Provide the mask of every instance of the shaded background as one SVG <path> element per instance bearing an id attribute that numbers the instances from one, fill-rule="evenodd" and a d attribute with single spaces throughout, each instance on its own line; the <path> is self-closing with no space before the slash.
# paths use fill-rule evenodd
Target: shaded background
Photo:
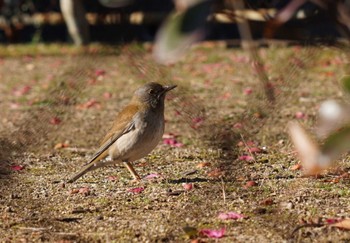
<path id="1" fill-rule="evenodd" d="M 85 9 L 87 18 L 89 23 L 90 41 L 94 42 L 115 43 L 123 43 L 133 41 L 152 41 L 159 26 L 166 17 L 174 8 L 174 3 L 170 0 L 139 0 L 128 6 L 116 8 L 111 8 L 103 6 L 98 0 L 93 1 L 82 1 Z M 23 0 L 0 0 L 0 43 L 47 42 L 64 42 L 71 41 L 65 24 L 61 14 L 59 0 L 45 0 L 41 1 Z M 299 40 L 332 39 L 339 36 L 335 26 L 328 16 L 329 14 L 312 3 L 305 3 L 301 9 L 304 13 L 305 17 L 302 19 L 295 18 L 279 28 L 274 37 L 277 39 Z M 225 23 L 215 20 L 210 20 L 207 24 L 208 26 L 206 35 L 206 39 L 210 40 L 223 39 L 236 39 L 240 37 L 235 23 Z M 254 10 L 272 8 L 281 9 L 290 1 L 281 1 L 275 0 L 267 1 L 251 0 L 245 2 L 247 8 Z M 250 21 L 252 31 L 254 38 L 262 38 L 265 22 L 259 21 Z M 215 12 L 221 12 L 225 9 L 222 1 L 216 1 L 213 7 Z M 138 20 L 138 13 L 145 14 L 142 21 Z"/>

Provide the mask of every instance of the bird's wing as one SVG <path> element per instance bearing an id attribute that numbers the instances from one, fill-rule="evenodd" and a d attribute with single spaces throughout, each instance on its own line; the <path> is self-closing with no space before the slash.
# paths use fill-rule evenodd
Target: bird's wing
<path id="1" fill-rule="evenodd" d="M 114 133 L 111 137 L 109 137 L 96 152 L 86 165 L 95 162 L 98 158 L 100 159 L 107 157 L 108 154 L 107 153 L 103 156 L 100 158 L 99 157 L 107 151 L 110 146 L 122 136 L 126 134 L 135 128 L 135 125 L 133 121 L 129 123 L 124 130 L 118 133 Z"/>
<path id="2" fill-rule="evenodd" d="M 107 157 L 107 153 L 101 158 L 99 158 L 110 146 L 122 136 L 126 134 L 135 128 L 134 119 L 133 119 L 136 114 L 138 110 L 138 106 L 136 105 L 129 105 L 123 109 L 117 116 L 109 133 L 108 132 L 102 141 L 100 147 L 92 157 L 87 164 L 94 162 L 97 158 L 101 159 Z"/>

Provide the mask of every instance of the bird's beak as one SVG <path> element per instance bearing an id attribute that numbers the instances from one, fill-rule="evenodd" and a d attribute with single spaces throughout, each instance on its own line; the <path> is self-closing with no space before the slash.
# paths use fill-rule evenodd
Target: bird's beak
<path id="1" fill-rule="evenodd" d="M 163 86 L 164 91 L 162 92 L 165 93 L 177 87 L 177 85 L 170 85 L 166 86 Z"/>
<path id="2" fill-rule="evenodd" d="M 177 85 L 165 85 L 167 86 L 163 86 L 163 90 L 160 94 L 159 92 L 158 98 L 162 97 L 164 95 L 169 91 L 177 87 Z"/>

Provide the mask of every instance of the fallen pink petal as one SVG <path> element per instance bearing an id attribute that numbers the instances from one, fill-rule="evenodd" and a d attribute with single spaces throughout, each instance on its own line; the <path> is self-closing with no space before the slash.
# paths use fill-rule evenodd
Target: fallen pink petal
<path id="1" fill-rule="evenodd" d="M 102 69 L 98 69 L 95 71 L 95 75 L 98 76 L 102 76 L 106 74 L 106 71 Z"/>
<path id="2" fill-rule="evenodd" d="M 200 230 L 199 234 L 203 236 L 205 236 L 209 238 L 220 238 L 224 237 L 226 229 L 224 228 L 222 228 L 218 230 L 206 229 L 204 229 Z"/>
<path id="3" fill-rule="evenodd" d="M 300 112 L 296 112 L 295 115 L 295 117 L 298 119 L 302 119 L 306 117 L 306 115 L 302 112 L 298 111 Z"/>
<path id="4" fill-rule="evenodd" d="M 180 116 L 181 114 L 181 112 L 177 110 L 175 110 L 175 114 L 176 116 Z"/>
<path id="5" fill-rule="evenodd" d="M 16 109 L 20 108 L 20 104 L 18 103 L 11 103 L 10 105 L 10 109 Z"/>
<path id="6" fill-rule="evenodd" d="M 193 183 L 184 183 L 182 184 L 184 189 L 187 191 L 188 191 L 192 190 L 194 186 Z"/>
<path id="7" fill-rule="evenodd" d="M 103 95 L 103 96 L 105 99 L 109 99 L 112 98 L 112 93 L 108 92 L 105 92 Z"/>
<path id="8" fill-rule="evenodd" d="M 93 99 L 89 100 L 89 101 L 85 103 L 86 107 L 86 108 L 90 108 L 95 106 L 100 103 L 94 99 Z"/>
<path id="9" fill-rule="evenodd" d="M 337 223 L 341 221 L 341 219 L 333 218 L 328 218 L 330 219 L 326 219 L 325 222 L 328 224 L 333 224 Z"/>
<path id="10" fill-rule="evenodd" d="M 231 96 L 232 96 L 230 92 L 225 92 L 224 94 L 219 97 L 220 98 L 225 100 L 231 98 Z"/>
<path id="11" fill-rule="evenodd" d="M 31 88 L 31 87 L 27 85 L 25 86 L 24 86 L 19 89 L 15 89 L 13 92 L 14 95 L 17 96 L 22 96 L 28 94 L 30 92 Z"/>
<path id="12" fill-rule="evenodd" d="M 19 171 L 24 169 L 24 166 L 17 165 L 13 165 L 12 164 L 11 169 L 15 171 Z"/>
<path id="13" fill-rule="evenodd" d="M 233 126 L 233 128 L 238 129 L 239 129 L 243 128 L 243 124 L 238 122 L 239 123 L 235 123 Z"/>
<path id="14" fill-rule="evenodd" d="M 115 176 L 109 176 L 106 178 L 110 181 L 112 181 L 112 182 L 117 180 L 117 177 Z"/>
<path id="15" fill-rule="evenodd" d="M 138 194 L 144 191 L 144 188 L 142 187 L 138 187 L 136 188 L 132 188 L 127 191 L 133 193 Z"/>
<path id="16" fill-rule="evenodd" d="M 162 138 L 165 139 L 171 138 L 175 138 L 177 136 L 175 134 L 171 133 L 164 133 Z"/>
<path id="17" fill-rule="evenodd" d="M 49 123 L 53 125 L 57 125 L 61 123 L 61 119 L 57 117 L 54 117 L 50 119 Z"/>
<path id="18" fill-rule="evenodd" d="M 182 147 L 183 145 L 183 144 L 179 142 L 174 138 L 167 138 L 163 139 L 163 144 L 170 145 L 172 147 Z"/>
<path id="19" fill-rule="evenodd" d="M 201 117 L 197 117 L 192 119 L 192 123 L 191 127 L 195 129 L 199 127 L 204 121 L 205 120 Z"/>
<path id="20" fill-rule="evenodd" d="M 79 109 L 83 109 L 96 108 L 101 108 L 100 102 L 99 102 L 95 99 L 90 99 L 90 100 L 82 104 L 80 104 L 76 106 L 78 110 Z"/>
<path id="21" fill-rule="evenodd" d="M 260 153 L 263 151 L 261 149 L 256 147 L 251 147 L 253 148 L 249 148 L 248 151 L 251 153 Z"/>
<path id="22" fill-rule="evenodd" d="M 243 155 L 241 156 L 237 159 L 244 161 L 250 161 L 254 160 L 254 157 L 253 157 L 249 155 Z"/>
<path id="23" fill-rule="evenodd" d="M 153 174 L 150 174 L 144 177 L 144 179 L 152 179 L 161 177 L 162 176 L 156 173 L 151 173 Z"/>
<path id="24" fill-rule="evenodd" d="M 87 187 L 83 187 L 79 189 L 78 192 L 79 194 L 88 195 L 90 194 L 90 189 Z"/>
<path id="25" fill-rule="evenodd" d="M 244 89 L 243 93 L 246 95 L 250 95 L 253 91 L 253 89 L 251 88 L 248 88 Z"/>
<path id="26" fill-rule="evenodd" d="M 218 216 L 219 219 L 226 220 L 231 220 L 229 219 L 235 220 L 244 218 L 246 217 L 242 214 L 241 214 L 234 212 L 229 212 L 227 213 L 220 213 Z"/>

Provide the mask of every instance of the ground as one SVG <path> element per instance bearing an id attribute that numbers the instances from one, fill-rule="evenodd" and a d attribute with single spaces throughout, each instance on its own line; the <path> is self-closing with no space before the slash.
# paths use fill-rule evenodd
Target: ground
<path id="1" fill-rule="evenodd" d="M 130 45 L 123 47 L 90 46 L 88 52 L 68 46 L 52 45 L 6 46 L 0 47 L 0 107 L 1 128 L 0 132 L 0 242 L 50 241 L 69 242 L 190 242 L 215 242 L 198 231 L 205 229 L 226 229 L 220 242 L 350 242 L 350 232 L 326 225 L 327 220 L 349 217 L 350 181 L 343 174 L 350 169 L 349 158 L 344 157 L 320 178 L 304 177 L 302 171 L 292 169 L 299 161 L 287 133 L 288 121 L 297 120 L 312 133 L 317 121 L 317 111 L 321 102 L 327 99 L 346 100 L 337 82 L 347 69 L 347 54 L 345 48 L 326 46 L 304 46 L 276 44 L 258 50 L 265 63 L 265 68 L 277 96 L 273 105 L 265 99 L 263 90 L 249 62 L 248 54 L 238 48 L 227 48 L 223 42 L 196 45 L 178 64 L 160 67 L 153 63 L 149 45 Z M 92 155 L 118 112 L 127 104 L 136 88 L 149 81 L 176 83 L 179 87 L 166 99 L 166 137 L 149 156 L 134 163 L 136 169 L 145 179 L 135 183 L 123 165 L 93 171 L 71 184 L 65 183 Z M 222 220 L 217 215 L 228 212 L 242 213 L 245 217 L 237 220 Z"/>

